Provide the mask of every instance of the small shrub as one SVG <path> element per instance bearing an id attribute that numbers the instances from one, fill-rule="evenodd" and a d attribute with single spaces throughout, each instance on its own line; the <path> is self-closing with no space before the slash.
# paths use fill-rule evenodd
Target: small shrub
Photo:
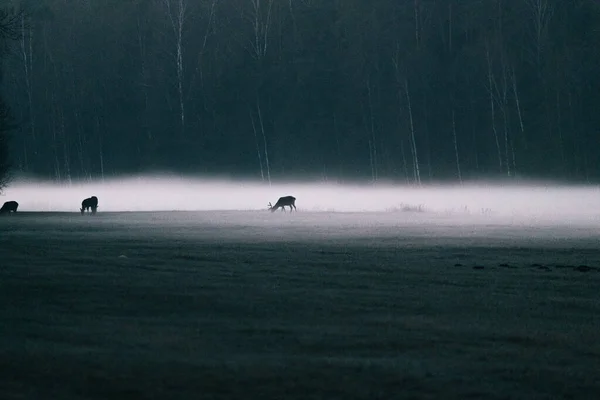
<path id="1" fill-rule="evenodd" d="M 421 204 L 417 205 L 413 205 L 404 203 L 400 203 L 399 207 L 392 207 L 387 209 L 387 211 L 392 212 L 424 212 L 425 210 L 423 205 Z"/>

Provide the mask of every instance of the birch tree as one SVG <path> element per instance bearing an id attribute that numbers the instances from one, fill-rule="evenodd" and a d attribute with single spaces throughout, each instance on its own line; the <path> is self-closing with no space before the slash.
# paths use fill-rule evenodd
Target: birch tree
<path id="1" fill-rule="evenodd" d="M 492 68 L 492 63 L 490 53 L 489 45 L 490 44 L 486 43 L 486 50 L 487 72 L 487 84 L 490 104 L 491 122 L 491 126 L 494 140 L 497 152 L 498 162 L 500 172 L 503 170 L 503 161 L 499 138 L 499 136 L 496 125 L 496 118 L 494 92 L 494 88 L 495 86 Z"/>
<path id="2" fill-rule="evenodd" d="M 176 72 L 176 84 L 178 99 L 179 116 L 180 126 L 180 131 L 182 135 L 185 133 L 186 115 L 186 111 L 184 99 L 184 47 L 183 39 L 184 31 L 184 25 L 186 24 L 188 4 L 187 0 L 161 0 L 165 8 L 169 22 L 171 26 L 173 35 L 175 48 L 174 57 Z"/>
<path id="3" fill-rule="evenodd" d="M 398 92 L 400 105 L 405 99 L 409 120 L 409 139 L 410 149 L 413 160 L 413 177 L 416 184 L 421 185 L 421 179 L 418 150 L 417 149 L 412 102 L 407 74 L 406 71 L 401 71 L 400 50 L 399 44 L 397 47 L 395 56 L 392 61 L 395 71 L 397 82 L 399 87 Z"/>
<path id="4" fill-rule="evenodd" d="M 541 58 L 545 45 L 549 24 L 553 14 L 553 7 L 548 0 L 525 0 L 531 11 L 533 19 L 535 57 L 538 70 L 541 66 Z"/>
<path id="5" fill-rule="evenodd" d="M 28 103 L 28 115 L 30 131 L 31 145 L 35 148 L 37 144 L 35 124 L 35 113 L 33 109 L 33 87 L 32 83 L 33 73 L 33 51 L 32 46 L 33 36 L 33 32 L 29 23 L 26 19 L 25 14 L 21 14 L 20 19 L 21 36 L 20 41 L 20 48 L 23 64 L 24 77 Z"/>
<path id="6" fill-rule="evenodd" d="M 264 78 L 263 75 L 264 62 L 269 48 L 269 32 L 271 24 L 271 20 L 273 0 L 249 0 L 251 7 L 248 18 L 251 24 L 253 36 L 249 41 L 249 51 L 255 62 L 258 75 L 256 78 L 254 100 L 254 112 L 262 138 L 264 160 L 267 174 L 267 181 L 271 186 L 271 172 L 268 147 L 268 143 L 265 128 L 265 123 L 261 103 L 261 98 L 260 87 Z M 256 128 L 254 124 L 254 117 L 250 117 L 253 119 L 253 129 L 256 138 Z M 262 159 L 259 153 L 259 162 L 262 167 Z M 261 167 L 261 175 L 264 180 L 264 175 Z"/>

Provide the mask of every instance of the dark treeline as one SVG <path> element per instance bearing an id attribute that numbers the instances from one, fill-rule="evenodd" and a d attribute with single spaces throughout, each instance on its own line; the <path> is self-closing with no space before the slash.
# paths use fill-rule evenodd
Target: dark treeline
<path id="1" fill-rule="evenodd" d="M 10 108 L 0 92 L 0 193 L 9 183 L 11 176 L 10 151 L 10 133 L 15 127 Z M 7 53 L 8 45 L 10 41 L 15 40 L 19 37 L 19 15 L 1 8 L 0 9 L 0 66 L 2 66 L 3 59 Z M 2 80 L 2 68 L 0 68 L 0 83 Z"/>
<path id="2" fill-rule="evenodd" d="M 21 37 L 4 63 L 3 91 L 20 126 L 11 144 L 14 163 L 21 171 L 63 181 L 104 177 L 122 173 L 162 170 L 210 174 L 224 172 L 267 179 L 306 176 L 345 180 L 353 178 L 427 182 L 433 180 L 458 180 L 484 176 L 557 178 L 573 181 L 597 181 L 600 176 L 600 106 L 599 87 L 600 5 L 594 0 L 86 0 L 24 0 L 11 5 L 24 11 Z"/>

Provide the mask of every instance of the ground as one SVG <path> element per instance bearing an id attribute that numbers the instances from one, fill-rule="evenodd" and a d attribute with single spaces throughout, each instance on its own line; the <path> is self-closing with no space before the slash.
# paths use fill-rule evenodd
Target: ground
<path id="1" fill-rule="evenodd" d="M 515 223 L 483 215 L 466 220 L 423 212 L 340 213 L 299 212 L 295 214 L 260 211 L 193 212 L 101 213 L 82 216 L 77 213 L 21 213 L 0 218 L 0 398 L 7 399 L 390 399 L 402 398 L 447 399 L 483 398 L 490 399 L 589 399 L 600 393 L 600 345 L 597 339 L 600 325 L 600 256 L 598 223 Z"/>

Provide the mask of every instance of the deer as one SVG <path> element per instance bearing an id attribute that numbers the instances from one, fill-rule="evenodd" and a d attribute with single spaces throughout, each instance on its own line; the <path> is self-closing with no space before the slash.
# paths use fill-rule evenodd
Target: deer
<path id="1" fill-rule="evenodd" d="M 81 211 L 82 216 L 87 210 L 91 210 L 91 213 L 94 214 L 96 213 L 98 206 L 98 199 L 96 196 L 92 196 L 92 197 L 84 199 L 82 202 L 80 211 Z"/>
<path id="2" fill-rule="evenodd" d="M 276 211 L 279 207 L 280 208 L 285 212 L 285 206 L 289 206 L 290 208 L 290 212 L 292 212 L 294 208 L 297 211 L 295 204 L 295 202 L 296 198 L 292 196 L 287 196 L 283 197 L 280 197 L 274 206 L 269 202 L 268 207 L 268 209 L 272 212 Z"/>
<path id="3" fill-rule="evenodd" d="M 16 213 L 19 205 L 18 202 L 14 201 L 6 201 L 0 209 L 0 213 L 12 213 L 10 212 Z"/>

